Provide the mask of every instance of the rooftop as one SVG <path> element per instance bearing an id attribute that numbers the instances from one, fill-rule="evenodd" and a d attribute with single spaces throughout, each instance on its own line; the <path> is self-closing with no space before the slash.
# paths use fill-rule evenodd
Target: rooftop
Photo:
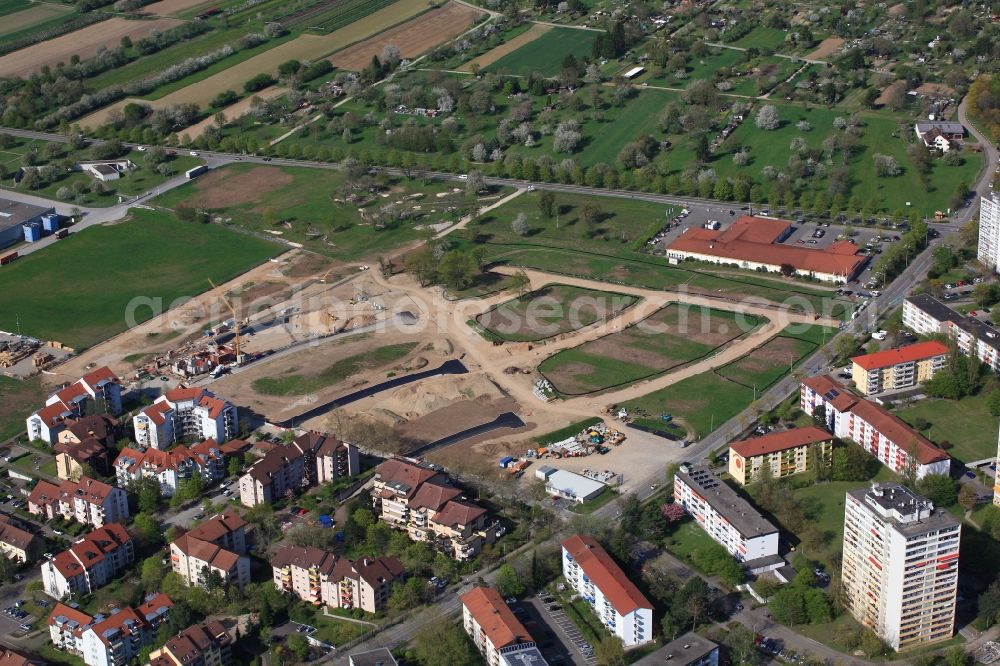
<path id="1" fill-rule="evenodd" d="M 869 371 L 893 366 L 903 363 L 908 363 L 924 359 L 947 354 L 949 350 L 946 345 L 938 341 L 926 341 L 898 348 L 889 349 L 869 354 L 853 357 L 852 362 Z"/>
<path id="2" fill-rule="evenodd" d="M 349 662 L 350 666 L 398 666 L 398 663 L 387 648 L 380 648 L 378 649 L 349 655 Z"/>
<path id="3" fill-rule="evenodd" d="M 685 666 L 701 659 L 718 648 L 717 644 L 693 632 L 683 635 L 651 654 L 636 662 L 635 666 L 651 666 L 655 665 L 668 666 Z"/>
<path id="4" fill-rule="evenodd" d="M 606 487 L 605 483 L 565 470 L 556 470 L 546 478 L 546 484 L 564 495 L 582 498 L 587 498 L 602 491 Z"/>
<path id="5" fill-rule="evenodd" d="M 739 441 L 730 444 L 730 449 L 744 458 L 748 458 L 791 449 L 806 445 L 827 441 L 833 439 L 832 435 L 826 431 L 815 426 L 807 426 L 802 428 L 772 432 L 763 436 Z"/>
<path id="6" fill-rule="evenodd" d="M 652 605 L 631 581 L 599 543 L 589 535 L 576 534 L 563 541 L 561 546 L 572 557 L 620 615 L 624 616 L 638 609 L 652 609 Z"/>
<path id="7" fill-rule="evenodd" d="M 676 476 L 689 486 L 745 538 L 754 538 L 778 532 L 777 528 L 767 520 L 729 486 L 720 480 L 705 467 L 699 466 L 682 465 Z"/>
<path id="8" fill-rule="evenodd" d="M 866 505 L 880 515 L 884 522 L 892 526 L 899 533 L 907 536 L 956 527 L 960 524 L 951 513 L 943 509 L 936 509 L 931 501 L 896 483 L 883 483 L 848 491 L 848 495 Z"/>
<path id="9" fill-rule="evenodd" d="M 4 231 L 12 227 L 20 225 L 37 217 L 54 211 L 54 207 L 43 207 L 25 203 L 18 202 L 8 199 L 0 198 L 0 231 Z"/>
<path id="10" fill-rule="evenodd" d="M 498 649 L 521 643 L 533 643 L 531 636 L 509 608 L 495 588 L 477 587 L 461 596 L 461 601 L 494 647 Z"/>
<path id="11" fill-rule="evenodd" d="M 916 295 L 908 296 L 905 300 L 925 312 L 937 321 L 949 321 L 956 322 L 962 319 L 962 316 L 940 301 L 929 294 L 918 294 Z"/>

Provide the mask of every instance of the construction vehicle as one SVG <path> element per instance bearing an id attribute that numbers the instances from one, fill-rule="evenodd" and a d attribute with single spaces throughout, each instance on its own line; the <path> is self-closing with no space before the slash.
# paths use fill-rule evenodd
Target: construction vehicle
<path id="1" fill-rule="evenodd" d="M 220 297 L 230 311 L 232 316 L 234 334 L 235 336 L 234 349 L 237 366 L 243 366 L 245 358 L 241 351 L 241 329 L 246 322 L 239 320 L 235 308 L 223 292 Z M 213 289 L 219 289 L 209 277 L 208 281 Z"/>

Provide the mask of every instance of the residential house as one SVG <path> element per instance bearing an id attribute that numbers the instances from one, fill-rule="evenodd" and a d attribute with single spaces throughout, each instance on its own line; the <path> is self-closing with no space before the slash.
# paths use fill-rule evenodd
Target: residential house
<path id="1" fill-rule="evenodd" d="M 44 548 L 44 540 L 25 530 L 17 520 L 9 516 L 0 514 L 0 554 L 7 558 L 22 564 L 35 560 Z"/>
<path id="2" fill-rule="evenodd" d="M 107 584 L 127 567 L 134 563 L 135 557 L 132 539 L 120 523 L 111 523 L 80 538 L 66 550 L 43 562 L 41 568 L 43 587 L 46 593 L 57 599 L 65 599 L 75 594 L 84 595 L 91 593 Z"/>
<path id="3" fill-rule="evenodd" d="M 164 496 L 172 496 L 177 490 L 180 483 L 200 474 L 206 486 L 225 477 L 225 471 L 221 451 L 214 445 L 214 439 L 190 447 L 180 444 L 169 450 L 124 448 L 115 461 L 114 465 L 118 486 L 125 487 L 131 482 L 143 478 L 151 478 L 157 481 Z"/>
<path id="4" fill-rule="evenodd" d="M 235 436 L 239 429 L 237 408 L 228 402 L 218 398 L 204 388 L 176 388 L 158 397 L 155 402 L 138 413 L 133 419 L 136 442 L 142 447 L 165 449 L 174 443 L 184 440 L 204 440 L 210 438 L 221 443 Z"/>
<path id="5" fill-rule="evenodd" d="M 338 558 L 332 553 L 316 548 L 287 546 L 278 551 L 272 561 L 274 584 L 279 591 L 292 594 L 309 603 L 337 608 L 357 608 L 372 613 L 378 612 L 385 607 L 394 584 L 402 580 L 403 568 L 398 559 L 393 557 L 363 558 L 353 561 L 343 558 Z"/>
<path id="6" fill-rule="evenodd" d="M 28 507 L 29 513 L 51 519 L 58 515 L 67 520 L 73 520 L 99 528 L 108 523 L 119 522 L 125 523 L 130 515 L 125 491 L 83 475 L 78 481 L 65 480 L 58 487 L 45 481 L 38 481 L 28 498 Z"/>
<path id="7" fill-rule="evenodd" d="M 962 123 L 941 121 L 917 121 L 914 126 L 915 133 L 927 148 L 940 150 L 945 152 L 951 149 L 953 145 L 962 141 L 965 134 L 965 129 Z"/>
<path id="8" fill-rule="evenodd" d="M 83 634 L 93 622 L 94 618 L 83 612 L 62 603 L 56 603 L 47 620 L 50 634 L 50 641 L 56 649 L 76 655 L 83 654 Z"/>
<path id="9" fill-rule="evenodd" d="M 91 161 L 77 163 L 76 168 L 80 170 L 94 178 L 103 182 L 112 182 L 117 180 L 130 170 L 135 168 L 135 164 L 125 158 L 121 160 Z"/>
<path id="10" fill-rule="evenodd" d="M 233 663 L 232 654 L 233 636 L 224 624 L 218 621 L 211 621 L 189 627 L 167 641 L 161 649 L 151 652 L 149 658 L 149 666 L 229 666 Z"/>
<path id="11" fill-rule="evenodd" d="M 188 586 L 209 587 L 213 580 L 224 586 L 235 585 L 241 588 L 249 583 L 250 563 L 247 554 L 245 523 L 235 512 L 228 512 L 214 517 L 183 535 L 170 544 L 171 569 L 183 578 Z"/>
<path id="12" fill-rule="evenodd" d="M 484 545 L 492 543 L 503 534 L 504 528 L 495 520 L 490 519 L 486 510 L 466 499 L 461 490 L 450 485 L 446 476 L 441 468 L 424 462 L 390 458 L 377 468 L 371 493 L 374 507 L 381 520 L 397 529 L 406 530 L 411 540 L 431 542 L 439 550 L 458 560 L 470 559 L 476 556 Z"/>
<path id="13" fill-rule="evenodd" d="M 277 446 L 265 453 L 263 457 L 254 463 L 240 479 L 240 500 L 246 506 L 251 507 L 261 503 L 269 503 L 285 495 L 298 492 L 319 482 L 326 482 L 356 474 L 360 471 L 356 446 L 341 441 L 329 435 L 313 432 L 307 432 L 295 438 L 288 446 Z"/>
<path id="14" fill-rule="evenodd" d="M 919 294 L 904 299 L 903 314 L 903 325 L 918 335 L 944 334 L 954 340 L 961 354 L 975 358 L 988 366 L 995 372 L 1000 372 L 1000 332 L 982 320 L 958 313 L 928 294 Z"/>
<path id="15" fill-rule="evenodd" d="M 0 648 L 0 666 L 44 666 L 45 662 L 39 660 L 31 659 L 11 650 L 7 648 Z"/>
<path id="16" fill-rule="evenodd" d="M 930 379 L 938 372 L 946 367 L 949 348 L 940 341 L 928 341 L 897 348 L 889 349 L 852 358 L 852 379 L 859 392 L 866 396 L 892 390 L 899 390 L 913 387 Z"/>
<path id="17" fill-rule="evenodd" d="M 26 423 L 28 438 L 32 440 L 38 439 L 53 445 L 57 440 L 59 433 L 67 427 L 66 420 L 82 416 L 88 413 L 108 413 L 114 415 L 120 414 L 122 410 L 120 380 L 108 367 L 101 367 L 85 375 L 80 379 L 49 396 L 44 407 L 27 418 Z"/>
<path id="18" fill-rule="evenodd" d="M 335 607 L 348 609 L 357 608 L 370 613 L 379 612 L 386 607 L 394 584 L 402 581 L 404 573 L 402 565 L 396 557 L 387 556 L 375 558 L 366 557 L 351 561 L 343 557 L 338 561 L 331 577 L 336 586 L 335 604 L 329 604 Z"/>
<path id="19" fill-rule="evenodd" d="M 838 438 L 852 440 L 897 474 L 902 474 L 912 469 L 918 479 L 930 474 L 950 474 L 951 457 L 904 422 L 879 405 L 852 394 L 828 374 L 802 380 L 799 405 L 806 414 L 813 416 L 819 412 L 830 431 Z"/>
<path id="20" fill-rule="evenodd" d="M 165 594 L 150 595 L 145 602 L 136 608 L 126 608 L 103 618 L 95 617 L 93 623 L 83 632 L 82 647 L 82 658 L 88 666 L 125 666 L 138 657 L 144 648 L 154 642 L 157 630 L 167 619 L 173 603 Z"/>
<path id="21" fill-rule="evenodd" d="M 806 472 L 811 464 L 828 464 L 832 459 L 833 437 L 823 429 L 813 426 L 807 427 L 776 431 L 765 435 L 731 443 L 729 447 L 729 473 L 739 484 L 744 485 L 760 477 L 762 469 L 768 468 L 773 479 Z"/>
<path id="22" fill-rule="evenodd" d="M 463 627 L 485 659 L 487 666 L 504 666 L 515 663 L 508 659 L 518 654 L 538 652 L 535 642 L 523 625 L 516 617 L 495 589 L 477 586 L 460 597 L 463 608 Z M 538 664 L 543 666 L 547 663 L 542 659 Z"/>
<path id="23" fill-rule="evenodd" d="M 66 420 L 66 428 L 59 432 L 54 448 L 58 477 L 63 480 L 78 478 L 87 472 L 88 467 L 101 476 L 109 474 L 111 468 L 110 453 L 121 434 L 120 422 L 109 414 L 96 414 Z"/>
<path id="24" fill-rule="evenodd" d="M 575 534 L 562 542 L 562 564 L 564 579 L 590 605 L 602 624 L 628 648 L 644 644 L 654 640 L 656 629 L 653 624 L 653 606 L 629 579 L 600 544 L 589 535 Z"/>

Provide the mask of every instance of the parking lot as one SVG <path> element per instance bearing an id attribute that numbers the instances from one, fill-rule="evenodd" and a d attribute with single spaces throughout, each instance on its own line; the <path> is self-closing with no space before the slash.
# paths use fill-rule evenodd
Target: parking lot
<path id="1" fill-rule="evenodd" d="M 530 626 L 531 623 L 541 623 L 548 627 L 548 634 L 554 637 L 548 641 L 542 641 L 539 646 L 549 664 L 571 663 L 586 666 L 596 664 L 593 648 L 584 638 L 554 597 L 543 595 L 527 599 L 519 604 L 522 610 L 519 614 L 529 631 L 535 634 L 537 630 Z"/>

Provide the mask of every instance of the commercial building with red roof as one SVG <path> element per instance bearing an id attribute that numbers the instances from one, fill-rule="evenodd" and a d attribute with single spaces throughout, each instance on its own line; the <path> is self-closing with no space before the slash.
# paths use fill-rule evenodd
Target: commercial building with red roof
<path id="1" fill-rule="evenodd" d="M 116 416 L 122 412 L 120 379 L 106 366 L 94 370 L 49 396 L 44 406 L 26 419 L 27 437 L 32 440 L 39 439 L 51 444 L 55 443 L 60 433 L 71 423 L 88 412 L 106 412 Z"/>
<path id="2" fill-rule="evenodd" d="M 852 440 L 896 473 L 901 474 L 912 469 L 918 479 L 930 474 L 949 474 L 951 462 L 950 456 L 904 422 L 880 406 L 850 392 L 828 374 L 802 380 L 800 392 L 800 406 L 805 413 L 812 416 L 821 408 L 828 428 L 837 438 Z"/>
<path id="3" fill-rule="evenodd" d="M 562 542 L 562 558 L 563 574 L 569 585 L 589 603 L 598 617 L 607 629 L 622 640 L 625 647 L 631 647 L 652 641 L 656 634 L 652 616 L 652 605 L 629 579 L 599 543 L 589 535 L 575 534 Z"/>
<path id="4" fill-rule="evenodd" d="M 495 589 L 477 586 L 460 597 L 463 607 L 463 625 L 465 630 L 484 657 L 488 666 L 504 666 L 518 662 L 513 656 L 520 654 L 528 654 L 538 651 L 534 640 L 504 601 L 500 594 Z M 522 658 L 521 663 L 534 663 Z"/>
<path id="5" fill-rule="evenodd" d="M 120 523 L 113 523 L 93 531 L 79 539 L 66 550 L 41 563 L 42 582 L 45 592 L 56 599 L 64 599 L 73 594 L 87 595 L 107 584 L 135 560 L 134 546 L 131 538 Z"/>
<path id="6" fill-rule="evenodd" d="M 43 481 L 38 482 L 28 498 L 28 507 L 29 513 L 51 519 L 58 515 L 67 520 L 73 520 L 99 528 L 109 523 L 126 522 L 130 515 L 126 491 L 83 475 L 78 481 L 65 480 L 59 486 Z"/>
<path id="7" fill-rule="evenodd" d="M 858 248 L 848 241 L 836 241 L 824 249 L 781 244 L 794 230 L 790 221 L 743 215 L 722 231 L 700 228 L 688 228 L 667 247 L 667 258 L 673 262 L 691 259 L 719 264 L 735 264 L 747 270 L 765 270 L 771 272 L 782 272 L 784 266 L 790 266 L 795 274 L 828 282 L 843 283 L 853 279 L 863 268 L 866 258 L 858 254 Z"/>
<path id="8" fill-rule="evenodd" d="M 203 440 L 211 438 L 220 443 L 238 434 L 238 416 L 236 407 L 224 400 L 218 398 L 204 388 L 176 388 L 158 397 L 154 403 L 134 416 L 133 421 L 136 442 L 141 446 L 165 449 L 175 442 L 185 439 L 196 439 Z"/>
<path id="9" fill-rule="evenodd" d="M 817 458 L 825 464 L 831 458 L 833 436 L 826 431 L 815 426 L 776 431 L 765 435 L 731 443 L 729 449 L 729 473 L 739 484 L 744 485 L 759 477 L 763 468 L 768 467 L 773 478 L 779 478 L 807 471 L 810 464 L 817 464 Z"/>
<path id="10" fill-rule="evenodd" d="M 852 378 L 857 389 L 864 395 L 871 395 L 891 390 L 898 390 L 912 387 L 930 379 L 939 371 L 946 367 L 949 347 L 940 341 L 927 341 L 902 347 L 885 350 L 852 358 Z"/>

